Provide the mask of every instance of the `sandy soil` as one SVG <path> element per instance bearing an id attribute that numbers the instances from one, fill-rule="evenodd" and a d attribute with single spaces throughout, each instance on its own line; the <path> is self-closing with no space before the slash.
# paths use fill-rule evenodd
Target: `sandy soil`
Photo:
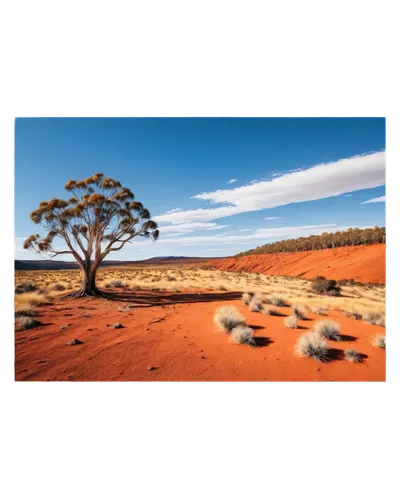
<path id="1" fill-rule="evenodd" d="M 339 280 L 353 278 L 356 282 L 385 284 L 385 244 L 372 245 L 340 248 L 301 252 L 253 255 L 237 258 L 233 257 L 210 263 L 215 269 L 226 271 L 238 271 L 255 272 L 268 275 L 287 276 L 293 276 L 305 278 L 314 278 L 320 274 L 327 278 Z"/>
<path id="2" fill-rule="evenodd" d="M 37 319 L 44 325 L 28 330 L 17 331 L 15 335 L 15 380 L 66 381 L 305 381 L 385 381 L 385 351 L 371 345 L 370 340 L 374 334 L 386 332 L 384 328 L 348 318 L 336 311 L 330 312 L 329 317 L 340 322 L 344 339 L 338 342 L 328 341 L 334 359 L 326 364 L 296 357 L 293 350 L 297 337 L 312 328 L 314 321 L 326 318 L 308 313 L 308 320 L 300 321 L 301 329 L 294 330 L 283 328 L 283 317 L 274 317 L 252 312 L 241 302 L 237 292 L 188 293 L 179 294 L 139 292 L 125 295 L 127 302 L 99 299 L 57 299 L 53 305 L 39 306 Z M 217 331 L 212 321 L 215 309 L 223 305 L 235 305 L 254 329 L 257 343 L 256 347 L 231 344 L 226 334 Z M 343 359 L 343 351 L 349 348 L 354 348 L 366 356 L 362 364 L 353 364 Z M 65 345 L 74 338 L 83 341 L 78 345 Z M 290 314 L 289 308 L 279 308 L 284 315 Z M 121 323 L 123 328 L 113 329 L 115 322 Z M 132 306 L 124 312 L 118 309 L 128 305 Z"/>

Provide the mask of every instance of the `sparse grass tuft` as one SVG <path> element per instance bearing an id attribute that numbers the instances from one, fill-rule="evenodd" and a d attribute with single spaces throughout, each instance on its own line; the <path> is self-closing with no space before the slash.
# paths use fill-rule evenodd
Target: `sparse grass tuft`
<path id="1" fill-rule="evenodd" d="M 275 306 L 278 307 L 283 307 L 287 305 L 287 303 L 285 299 L 281 296 L 276 294 L 272 294 L 270 297 L 270 303 Z"/>
<path id="2" fill-rule="evenodd" d="M 38 286 L 34 283 L 30 282 L 23 282 L 21 283 L 15 287 L 15 294 L 21 294 L 30 292 L 34 292 L 38 290 Z"/>
<path id="3" fill-rule="evenodd" d="M 108 288 L 124 288 L 126 287 L 125 283 L 121 280 L 115 279 L 117 280 L 111 280 L 107 282 L 106 281 L 105 287 Z"/>
<path id="4" fill-rule="evenodd" d="M 362 357 L 360 353 L 353 349 L 348 349 L 344 351 L 345 359 L 350 362 L 357 363 L 361 363 L 362 361 Z"/>
<path id="5" fill-rule="evenodd" d="M 27 293 L 23 293 L 25 294 L 15 296 L 15 303 L 16 307 L 22 305 L 22 304 L 37 305 L 44 305 L 49 303 L 49 297 L 42 294 L 38 292 L 31 292 Z"/>
<path id="6" fill-rule="evenodd" d="M 278 309 L 271 307 L 266 306 L 264 305 L 261 312 L 268 315 L 273 316 L 282 316 L 282 314 Z"/>
<path id="7" fill-rule="evenodd" d="M 56 291 L 65 291 L 66 289 L 66 288 L 63 284 L 59 283 L 57 283 L 53 286 L 53 290 Z"/>
<path id="8" fill-rule="evenodd" d="M 293 304 L 292 307 L 293 315 L 298 319 L 303 320 L 306 318 L 304 309 L 301 305 L 297 304 Z"/>
<path id="9" fill-rule="evenodd" d="M 372 340 L 372 345 L 374 345 L 374 346 L 385 350 L 386 348 L 386 339 L 385 335 L 381 334 L 378 334 L 374 336 Z"/>
<path id="10" fill-rule="evenodd" d="M 242 300 L 244 304 L 248 306 L 250 303 L 252 299 L 252 297 L 254 296 L 247 292 L 246 292 L 242 294 Z"/>
<path id="11" fill-rule="evenodd" d="M 284 319 L 284 326 L 287 328 L 296 329 L 297 327 L 297 320 L 296 316 L 292 315 L 293 316 L 289 316 Z"/>
<path id="12" fill-rule="evenodd" d="M 18 323 L 17 322 L 19 328 L 24 329 L 28 329 L 33 328 L 41 324 L 40 322 L 35 319 L 31 317 L 21 317 L 23 318 L 19 318 Z"/>
<path id="13" fill-rule="evenodd" d="M 230 336 L 231 342 L 237 344 L 241 344 L 256 345 L 253 337 L 253 330 L 249 327 L 245 325 L 239 325 L 232 329 Z"/>
<path id="14" fill-rule="evenodd" d="M 323 320 L 315 323 L 314 328 L 315 332 L 329 340 L 333 340 L 337 341 L 341 339 L 340 332 L 340 325 L 334 321 L 328 320 Z"/>
<path id="15" fill-rule="evenodd" d="M 328 346 L 327 342 L 319 333 L 315 332 L 308 332 L 308 333 L 301 335 L 298 339 L 295 347 L 295 351 L 298 356 L 303 357 L 309 357 L 321 362 L 324 362 L 328 360 Z"/>
<path id="16" fill-rule="evenodd" d="M 231 306 L 225 306 L 217 309 L 214 316 L 214 323 L 220 331 L 229 332 L 239 325 L 246 325 L 246 320 L 235 307 Z"/>
<path id="17" fill-rule="evenodd" d="M 367 309 L 366 311 L 365 309 L 363 316 L 363 320 L 370 324 L 374 325 L 385 326 L 385 320 L 381 313 L 371 309 Z"/>
<path id="18" fill-rule="evenodd" d="M 327 312 L 326 308 L 320 305 L 311 305 L 309 308 L 310 311 L 315 314 L 324 316 L 328 313 Z"/>
<path id="19" fill-rule="evenodd" d="M 357 320 L 361 320 L 363 316 L 362 312 L 357 309 L 358 308 L 353 307 L 349 309 L 342 312 L 347 317 Z"/>
<path id="20" fill-rule="evenodd" d="M 255 297 L 254 296 L 249 305 L 250 311 L 255 312 L 261 312 L 263 308 L 263 304 L 262 303 L 258 298 Z"/>

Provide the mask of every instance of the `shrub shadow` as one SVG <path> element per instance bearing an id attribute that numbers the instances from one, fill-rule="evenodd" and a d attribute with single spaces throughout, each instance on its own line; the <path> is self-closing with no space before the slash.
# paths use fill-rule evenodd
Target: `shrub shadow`
<path id="1" fill-rule="evenodd" d="M 330 348 L 328 351 L 328 357 L 327 362 L 338 361 L 344 359 L 344 351 L 341 349 L 334 348 Z"/>
<path id="2" fill-rule="evenodd" d="M 351 335 L 347 335 L 341 334 L 341 341 L 355 341 L 359 338 Z"/>
<path id="3" fill-rule="evenodd" d="M 270 338 L 262 336 L 263 337 L 254 337 L 254 341 L 255 343 L 254 347 L 265 347 L 269 345 L 274 342 L 270 339 Z"/>
<path id="4" fill-rule="evenodd" d="M 266 329 L 262 326 L 256 325 L 248 325 L 249 327 L 250 328 L 254 330 L 259 330 Z"/>

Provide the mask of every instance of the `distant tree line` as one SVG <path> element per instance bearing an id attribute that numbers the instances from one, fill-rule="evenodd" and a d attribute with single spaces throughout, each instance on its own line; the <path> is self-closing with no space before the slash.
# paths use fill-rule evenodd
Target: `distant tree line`
<path id="1" fill-rule="evenodd" d="M 376 227 L 366 229 L 354 228 L 350 228 L 345 231 L 340 231 L 333 233 L 323 233 L 320 235 L 314 235 L 279 241 L 272 243 L 263 245 L 251 250 L 237 254 L 235 257 L 238 257 L 255 254 L 262 254 L 286 252 L 294 252 L 315 250 L 348 246 L 355 246 L 382 243 L 386 243 L 386 231 L 385 227 Z"/>

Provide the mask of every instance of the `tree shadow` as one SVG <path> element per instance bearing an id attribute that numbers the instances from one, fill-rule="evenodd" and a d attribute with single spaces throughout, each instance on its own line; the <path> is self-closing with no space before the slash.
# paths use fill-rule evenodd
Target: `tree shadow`
<path id="1" fill-rule="evenodd" d="M 265 347 L 269 345 L 274 342 L 269 338 L 264 336 L 260 337 L 254 337 L 253 339 L 255 343 L 254 347 Z"/>
<path id="2" fill-rule="evenodd" d="M 101 297 L 108 300 L 122 302 L 131 302 L 131 308 L 150 307 L 166 305 L 192 303 L 230 301 L 241 299 L 241 292 L 225 292 L 219 293 L 215 292 L 205 293 L 176 293 L 172 294 L 168 292 L 147 292 L 143 293 L 125 292 L 118 293 L 101 290 Z"/>
<path id="3" fill-rule="evenodd" d="M 341 334 L 341 339 L 339 340 L 344 341 L 355 341 L 359 338 L 351 335 L 347 335 Z"/>

